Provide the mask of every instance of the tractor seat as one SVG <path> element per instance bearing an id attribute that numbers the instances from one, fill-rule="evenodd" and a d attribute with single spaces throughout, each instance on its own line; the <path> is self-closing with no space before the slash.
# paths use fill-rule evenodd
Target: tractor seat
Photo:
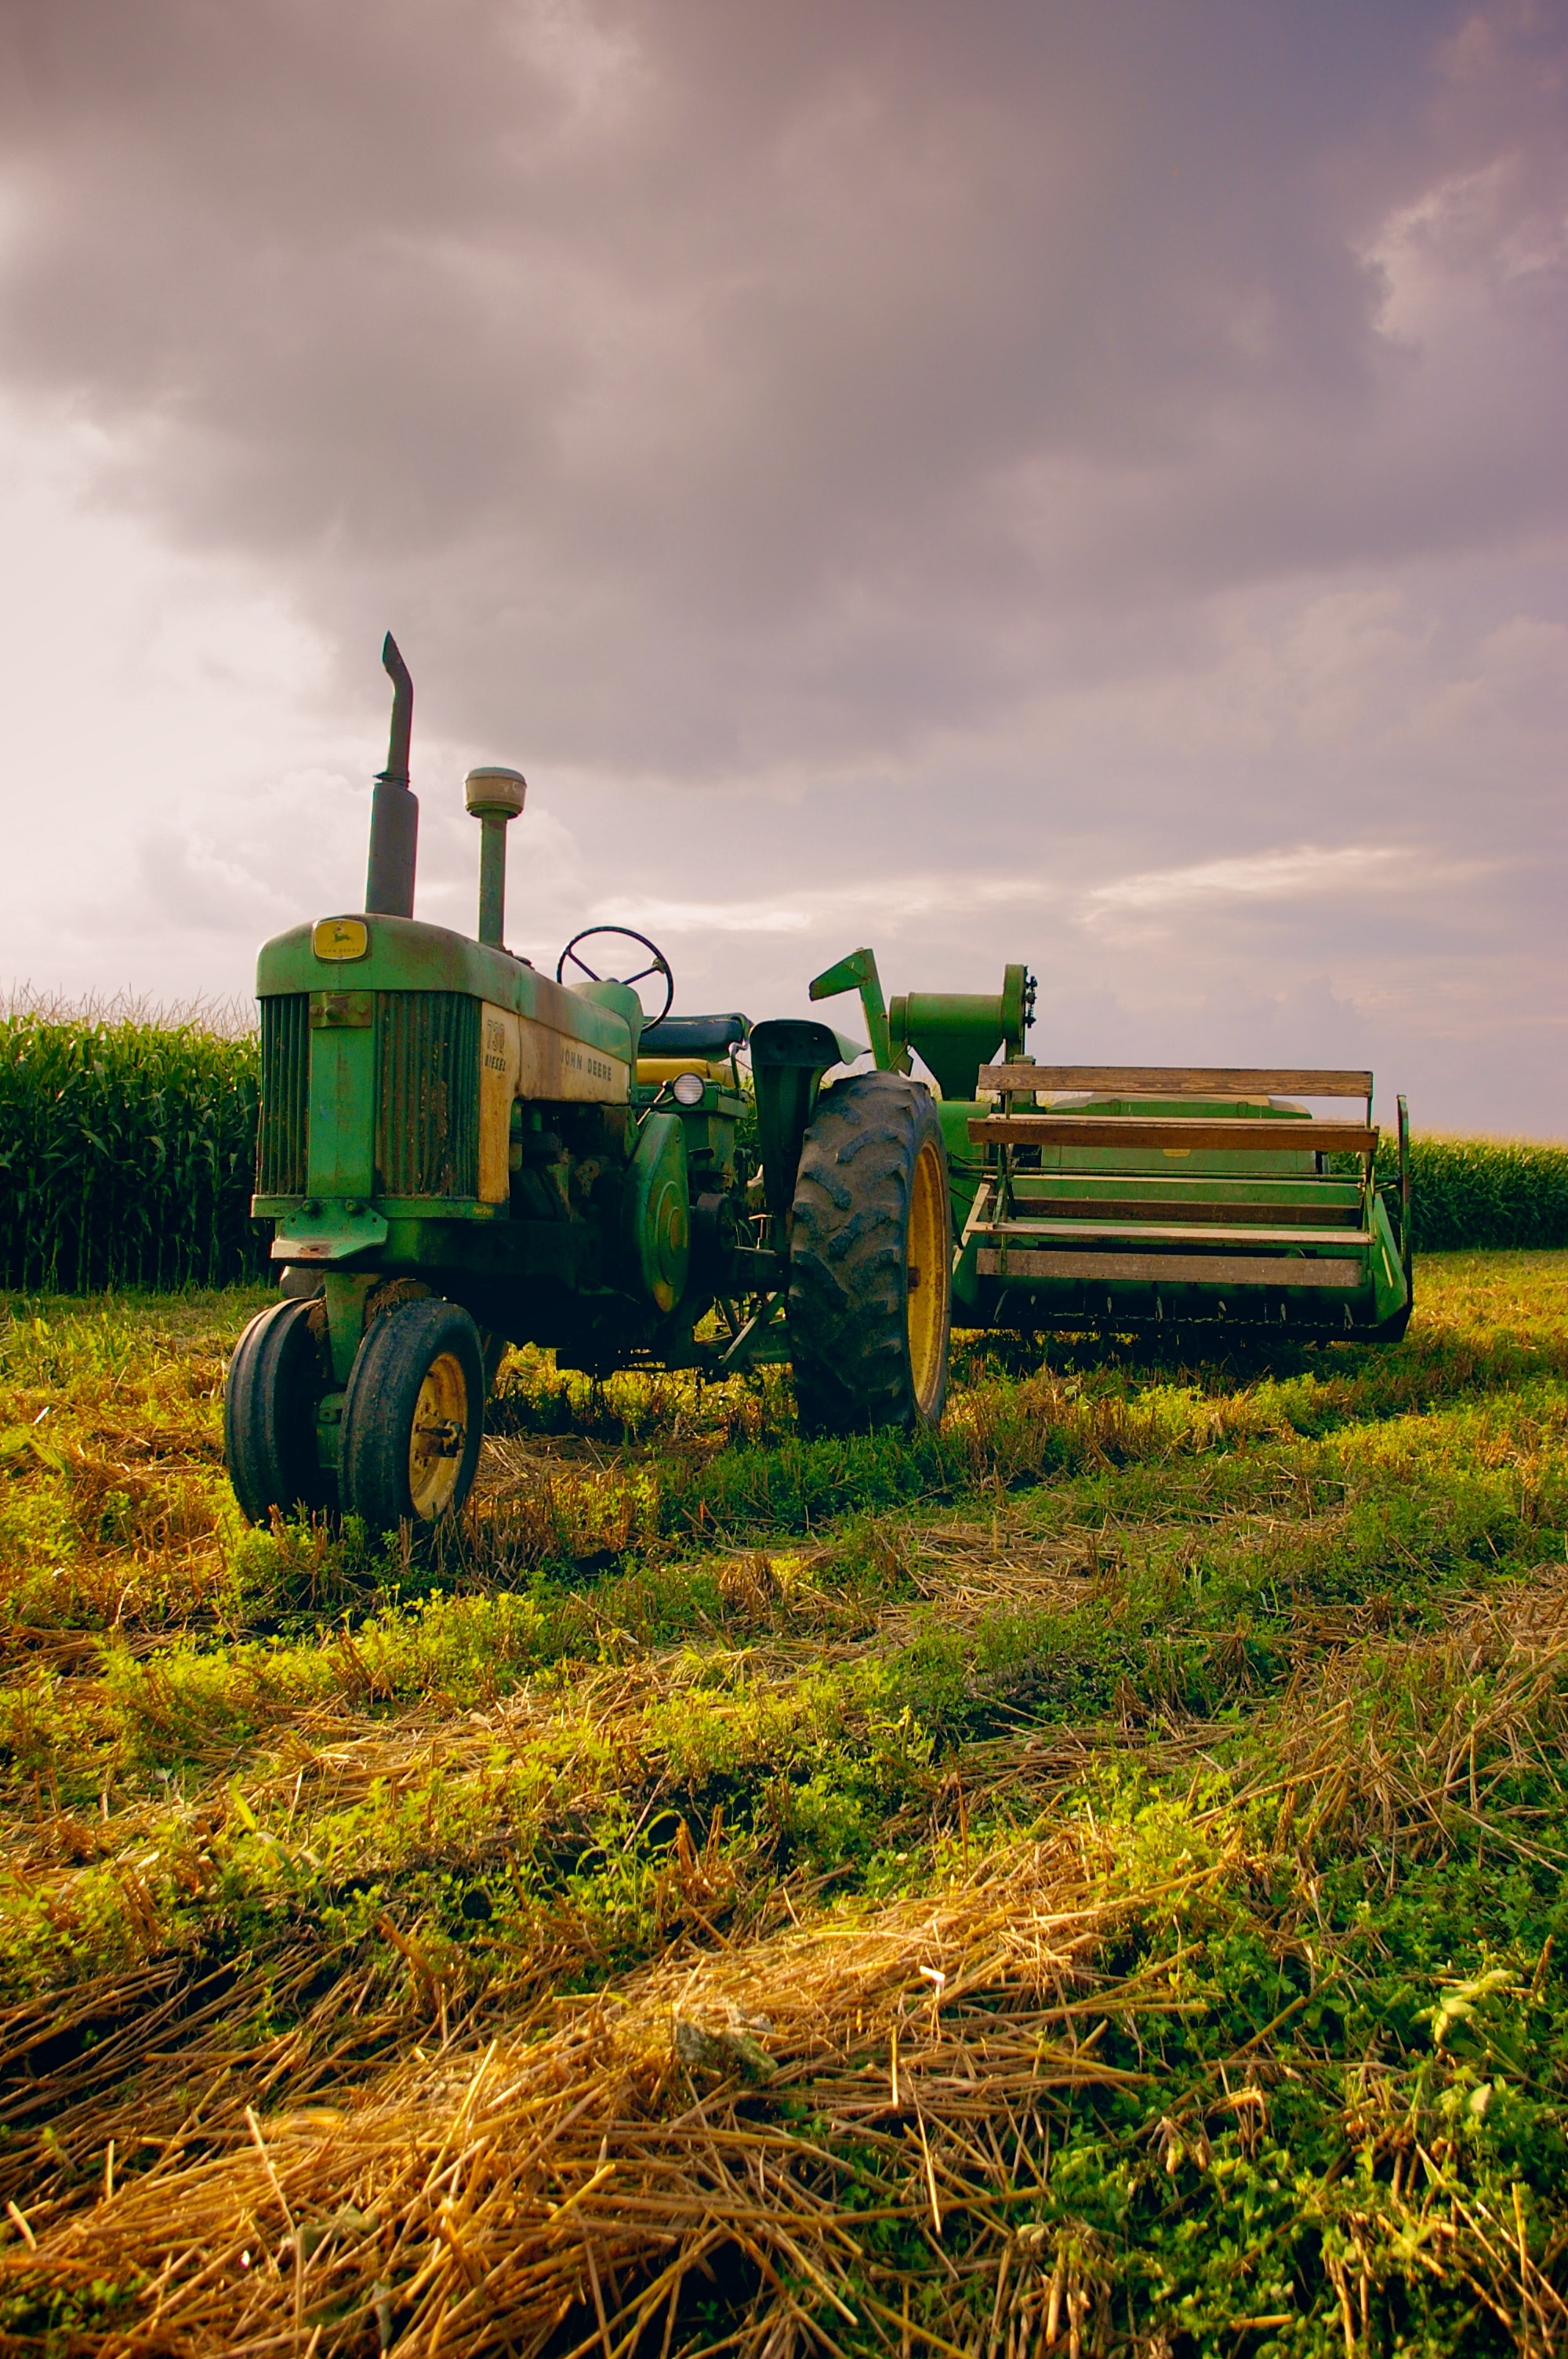
<path id="1" fill-rule="evenodd" d="M 747 1017 L 738 1013 L 668 1017 L 641 1029 L 638 1057 L 665 1059 L 687 1056 L 703 1059 L 724 1056 L 733 1046 L 746 1041 L 751 1028 Z"/>

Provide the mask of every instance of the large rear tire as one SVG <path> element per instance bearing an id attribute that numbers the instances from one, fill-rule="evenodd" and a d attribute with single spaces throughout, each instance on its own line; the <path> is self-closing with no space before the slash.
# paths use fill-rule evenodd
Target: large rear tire
<path id="1" fill-rule="evenodd" d="M 311 1327 L 312 1303 L 308 1299 L 285 1299 L 265 1309 L 248 1324 L 235 1350 L 226 1379 L 224 1408 L 224 1454 L 232 1487 L 243 1512 L 252 1524 L 266 1525 L 274 1513 L 321 1512 L 337 1504 L 333 1477 L 319 1462 L 316 1423 L 319 1405 L 329 1386 L 319 1341 Z"/>
<path id="2" fill-rule="evenodd" d="M 371 1320 L 354 1361 L 344 1401 L 339 1484 L 344 1512 L 360 1516 L 373 1532 L 395 1530 L 403 1522 L 425 1529 L 459 1512 L 471 1485 L 481 1444 L 485 1387 L 484 1354 L 476 1323 L 461 1306 L 436 1298 L 400 1300 Z"/>
<path id="3" fill-rule="evenodd" d="M 804 1141 L 793 1207 L 788 1321 L 799 1423 L 807 1434 L 842 1433 L 880 1428 L 935 1428 L 942 1415 L 947 1386 L 951 1297 L 951 1216 L 945 1147 L 929 1093 L 902 1075 L 876 1071 L 841 1082 L 823 1096 Z"/>

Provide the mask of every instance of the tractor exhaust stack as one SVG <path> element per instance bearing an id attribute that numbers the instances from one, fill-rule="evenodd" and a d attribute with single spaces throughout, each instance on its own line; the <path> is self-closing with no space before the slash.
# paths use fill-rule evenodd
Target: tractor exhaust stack
<path id="1" fill-rule="evenodd" d="M 503 949 L 506 853 L 505 829 L 523 810 L 526 788 L 524 775 L 510 767 L 485 765 L 470 770 L 464 782 L 467 810 L 481 820 L 481 867 L 478 939 L 487 945 Z"/>
<path id="2" fill-rule="evenodd" d="M 383 666 L 395 684 L 387 766 L 378 777 L 373 789 L 365 908 L 367 912 L 412 919 L 414 911 L 418 810 L 417 800 L 409 788 L 409 756 L 413 697 L 412 678 L 391 633 L 386 634 L 382 653 Z"/>

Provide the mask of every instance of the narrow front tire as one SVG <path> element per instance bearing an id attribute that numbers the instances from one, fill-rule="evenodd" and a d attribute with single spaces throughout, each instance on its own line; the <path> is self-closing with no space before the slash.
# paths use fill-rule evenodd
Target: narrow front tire
<path id="1" fill-rule="evenodd" d="M 321 1513 L 336 1504 L 332 1475 L 319 1463 L 316 1413 L 328 1386 L 321 1347 L 311 1323 L 312 1302 L 287 1298 L 261 1311 L 244 1330 L 230 1364 L 224 1396 L 224 1455 L 232 1488 L 243 1514 L 252 1524 L 265 1525 L 274 1514 Z"/>
<path id="2" fill-rule="evenodd" d="M 393 1531 L 405 1523 L 426 1529 L 459 1512 L 471 1486 L 481 1446 L 486 1386 L 483 1349 L 475 1321 L 460 1306 L 434 1297 L 399 1301 L 371 1321 L 351 1372 L 343 1409 L 339 1483 L 343 1511 L 361 1516 L 373 1532 Z"/>

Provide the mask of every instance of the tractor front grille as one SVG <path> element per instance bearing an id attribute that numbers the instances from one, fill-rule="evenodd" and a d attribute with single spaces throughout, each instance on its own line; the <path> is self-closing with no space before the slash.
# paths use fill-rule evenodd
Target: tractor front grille
<path id="1" fill-rule="evenodd" d="M 464 994 L 430 992 L 388 992 L 378 995 L 378 1080 L 375 1157 L 377 1194 L 475 1198 L 478 1192 L 480 1001 Z"/>
<path id="2" fill-rule="evenodd" d="M 302 1195 L 307 1185 L 307 1148 L 309 1024 L 309 995 L 301 993 L 269 996 L 261 1001 L 261 1100 L 255 1183 L 258 1195 Z"/>

